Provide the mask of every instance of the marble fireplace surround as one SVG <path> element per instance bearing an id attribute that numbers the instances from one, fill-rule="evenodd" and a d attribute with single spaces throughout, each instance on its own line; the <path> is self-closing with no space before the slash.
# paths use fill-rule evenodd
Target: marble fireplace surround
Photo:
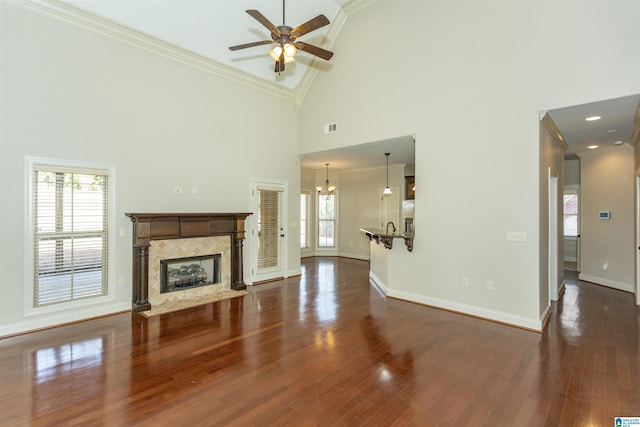
<path id="1" fill-rule="evenodd" d="M 157 260 L 156 250 L 162 247 L 172 247 L 171 251 L 183 251 L 191 247 L 200 248 L 204 245 L 210 245 L 213 253 L 222 253 L 223 285 L 227 282 L 232 290 L 243 290 L 247 288 L 243 280 L 243 256 L 244 222 L 249 213 L 125 213 L 133 223 L 133 267 L 132 272 L 133 312 L 151 311 L 151 303 L 157 296 L 154 292 L 152 301 L 149 300 L 150 288 L 158 277 L 151 279 L 151 275 L 157 276 L 155 264 Z M 154 266 L 150 269 L 150 251 L 154 251 L 153 260 Z M 224 257 L 225 247 L 228 256 Z M 169 242 L 175 239 L 180 239 L 175 242 Z M 187 240 L 198 239 L 191 242 Z"/>

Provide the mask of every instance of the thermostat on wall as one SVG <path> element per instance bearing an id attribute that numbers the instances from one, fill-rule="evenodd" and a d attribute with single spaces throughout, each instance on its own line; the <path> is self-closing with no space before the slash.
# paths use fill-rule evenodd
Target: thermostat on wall
<path id="1" fill-rule="evenodd" d="M 610 212 L 608 211 L 600 211 L 599 214 L 599 218 L 602 219 L 609 220 L 610 218 Z"/>

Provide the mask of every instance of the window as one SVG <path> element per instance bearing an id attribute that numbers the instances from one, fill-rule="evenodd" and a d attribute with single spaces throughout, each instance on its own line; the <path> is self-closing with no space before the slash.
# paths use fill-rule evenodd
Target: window
<path id="1" fill-rule="evenodd" d="M 310 194 L 307 190 L 300 193 L 300 248 L 309 248 L 309 220 L 310 198 Z"/>
<path id="2" fill-rule="evenodd" d="M 335 194 L 330 195 L 323 195 L 318 197 L 318 247 L 335 247 Z"/>
<path id="3" fill-rule="evenodd" d="M 109 171 L 101 169 L 91 169 L 31 163 L 29 170 L 32 177 L 31 196 L 33 235 L 33 276 L 34 282 L 33 307 L 37 307 L 108 295 L 108 253 Z"/>
<path id="4" fill-rule="evenodd" d="M 570 194 L 568 190 L 565 189 L 563 208 L 564 210 L 564 236 L 578 236 L 579 205 L 579 197 L 577 192 L 571 192 L 574 194 Z"/>

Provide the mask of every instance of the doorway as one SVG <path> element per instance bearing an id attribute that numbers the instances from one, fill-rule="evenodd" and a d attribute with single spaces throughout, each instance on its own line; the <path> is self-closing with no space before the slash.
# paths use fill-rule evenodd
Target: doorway
<path id="1" fill-rule="evenodd" d="M 284 229 L 285 219 L 284 201 L 286 197 L 286 184 L 257 182 L 253 186 L 252 194 L 255 216 L 252 224 L 251 235 L 253 244 L 252 271 L 252 282 L 260 282 L 284 277 L 284 261 L 283 257 L 286 238 L 286 234 Z"/>

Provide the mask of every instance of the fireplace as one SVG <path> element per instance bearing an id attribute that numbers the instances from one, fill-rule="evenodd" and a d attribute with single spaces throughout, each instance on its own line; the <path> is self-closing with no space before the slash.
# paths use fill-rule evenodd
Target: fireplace
<path id="1" fill-rule="evenodd" d="M 214 254 L 210 255 L 196 256 L 160 260 L 160 293 L 174 292 L 184 290 L 221 283 L 220 264 L 221 254 Z"/>
<path id="2" fill-rule="evenodd" d="M 133 289 L 133 311 L 137 312 L 150 310 L 153 304 L 160 304 L 168 298 L 179 298 L 188 291 L 196 296 L 205 295 L 210 289 L 221 288 L 236 290 L 245 290 L 246 286 L 243 280 L 243 258 L 244 220 L 251 213 L 126 213 L 133 223 L 133 267 L 132 271 Z M 187 265 L 196 264 L 194 272 L 195 276 L 200 257 L 212 257 L 219 267 L 211 267 L 211 275 L 216 281 L 204 286 L 197 284 L 187 287 L 179 285 L 169 292 L 162 292 L 162 260 L 172 260 L 188 258 L 198 258 L 197 262 L 188 261 Z M 184 261 L 178 261 L 181 266 Z"/>

